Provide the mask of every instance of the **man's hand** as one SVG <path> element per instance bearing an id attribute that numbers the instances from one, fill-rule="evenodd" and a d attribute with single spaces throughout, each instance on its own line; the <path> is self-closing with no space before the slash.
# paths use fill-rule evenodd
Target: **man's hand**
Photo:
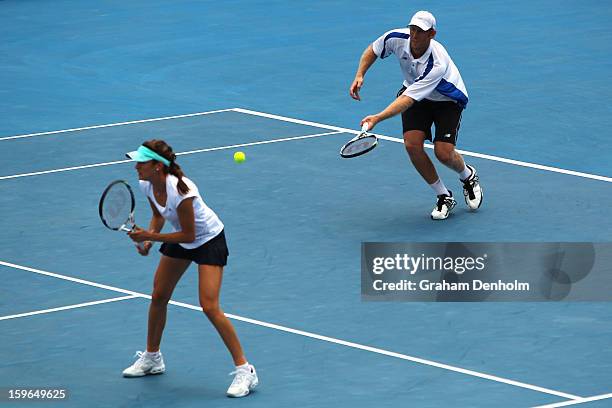
<path id="1" fill-rule="evenodd" d="M 377 115 L 370 115 L 363 118 L 360 123 L 360 127 L 367 123 L 367 130 L 370 131 L 375 127 L 377 123 L 381 121 L 380 117 Z"/>
<path id="2" fill-rule="evenodd" d="M 364 77 L 366 73 L 372 64 L 376 61 L 377 57 L 373 50 L 372 45 L 369 45 L 364 51 L 360 59 L 359 66 L 356 72 L 355 78 L 349 89 L 349 93 L 352 98 L 359 101 L 361 100 L 359 93 L 364 81 Z"/>
<path id="3" fill-rule="evenodd" d="M 349 92 L 350 96 L 354 99 L 360 101 L 361 99 L 359 93 L 361 88 L 363 84 L 363 80 L 364 80 L 363 76 L 356 76 L 353 82 L 350 87 Z"/>
<path id="4" fill-rule="evenodd" d="M 375 115 L 371 115 L 367 116 L 361 120 L 360 125 L 362 126 L 367 122 L 369 130 L 373 129 L 376 124 L 389 118 L 399 114 L 403 112 L 409 108 L 413 105 L 415 101 L 411 97 L 404 95 L 400 95 L 383 111 Z"/>

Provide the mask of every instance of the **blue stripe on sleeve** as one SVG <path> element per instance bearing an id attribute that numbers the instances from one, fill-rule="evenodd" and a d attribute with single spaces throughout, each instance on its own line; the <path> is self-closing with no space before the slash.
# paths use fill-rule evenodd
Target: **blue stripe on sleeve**
<path id="1" fill-rule="evenodd" d="M 409 38 L 409 34 L 397 32 L 390 32 L 385 38 L 383 47 L 380 58 L 385 58 L 385 53 L 386 43 L 388 39 L 393 38 L 398 38 L 407 39 Z"/>
<path id="2" fill-rule="evenodd" d="M 439 93 L 448 97 L 456 101 L 461 108 L 465 108 L 468 102 L 468 97 L 460 90 L 453 84 L 449 82 L 442 78 L 436 89 Z"/>
<path id="3" fill-rule="evenodd" d="M 426 77 L 428 73 L 432 70 L 434 64 L 433 53 L 431 53 L 429 59 L 428 57 L 428 62 L 426 68 L 421 76 L 416 79 L 415 82 L 417 82 L 421 80 Z"/>

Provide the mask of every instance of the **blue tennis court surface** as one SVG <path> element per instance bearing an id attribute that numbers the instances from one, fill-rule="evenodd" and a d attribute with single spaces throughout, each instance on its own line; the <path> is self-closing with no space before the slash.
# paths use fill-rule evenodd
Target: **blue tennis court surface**
<path id="1" fill-rule="evenodd" d="M 71 396 L 57 407 L 207 406 L 394 407 L 505 407 L 610 406 L 612 365 L 610 303 L 412 303 L 362 302 L 360 288 L 361 242 L 504 242 L 609 241 L 612 222 L 605 212 L 612 198 L 609 138 L 612 88 L 606 83 L 612 60 L 612 8 L 598 2 L 475 2 L 469 7 L 445 3 L 285 2 L 79 2 L 63 0 L 51 4 L 3 0 L 0 7 L 3 96 L 0 100 L 0 282 L 0 388 L 66 388 Z M 233 367 L 228 351 L 198 307 L 197 276 L 192 267 L 176 287 L 162 344 L 167 370 L 164 375 L 130 380 L 120 377 L 135 351 L 145 348 L 147 308 L 158 252 L 140 258 L 127 238 L 103 228 L 96 213 L 100 193 L 112 179 L 126 179 L 136 187 L 136 173 L 123 154 L 151 138 L 163 138 L 179 153 L 178 162 L 225 224 L 230 253 L 221 299 L 223 309 L 233 320 L 249 360 L 257 366 L 261 387 L 244 401 L 224 397 Z M 429 218 L 433 195 L 411 166 L 401 142 L 399 119 L 389 120 L 375 130 L 384 137 L 375 151 L 354 160 L 340 160 L 337 149 L 355 134 L 360 117 L 384 108 L 401 84 L 396 61 L 379 61 L 367 76 L 362 103 L 351 101 L 347 91 L 363 48 L 385 30 L 405 25 L 412 12 L 429 8 L 439 20 L 439 37 L 460 68 L 472 97 L 457 146 L 480 173 L 486 200 L 478 213 L 469 213 L 461 203 L 448 221 L 434 224 Z M 137 224 L 149 223 L 148 203 L 137 190 Z M 438 167 L 448 187 L 460 196 L 462 189 L 453 172 Z M 240 166 L 231 159 L 236 150 L 246 151 L 247 161 Z"/>

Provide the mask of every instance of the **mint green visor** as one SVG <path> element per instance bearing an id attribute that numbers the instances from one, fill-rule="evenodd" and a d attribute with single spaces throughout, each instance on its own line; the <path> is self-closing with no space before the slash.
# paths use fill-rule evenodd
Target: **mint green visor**
<path id="1" fill-rule="evenodd" d="M 145 146 L 141 145 L 137 150 L 132 152 L 126 153 L 126 156 L 134 161 L 139 162 L 145 162 L 149 161 L 154 160 L 158 161 L 169 167 L 171 162 L 157 153 L 150 149 Z"/>

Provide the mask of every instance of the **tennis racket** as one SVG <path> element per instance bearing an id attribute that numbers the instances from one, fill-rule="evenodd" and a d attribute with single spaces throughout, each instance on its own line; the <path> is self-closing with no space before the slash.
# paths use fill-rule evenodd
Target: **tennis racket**
<path id="1" fill-rule="evenodd" d="M 100 199 L 99 206 L 99 213 L 101 221 L 107 228 L 117 231 L 131 232 L 135 226 L 134 218 L 135 204 L 135 199 L 133 191 L 127 182 L 122 180 L 116 180 L 109 184 L 104 191 Z M 140 249 L 144 249 L 144 243 L 140 242 L 136 244 Z"/>
<path id="2" fill-rule="evenodd" d="M 368 128 L 368 124 L 364 123 L 361 131 L 358 135 L 341 147 L 340 152 L 340 156 L 344 158 L 351 158 L 355 157 L 360 156 L 369 152 L 375 148 L 378 144 L 378 138 L 374 135 L 367 133 Z"/>

